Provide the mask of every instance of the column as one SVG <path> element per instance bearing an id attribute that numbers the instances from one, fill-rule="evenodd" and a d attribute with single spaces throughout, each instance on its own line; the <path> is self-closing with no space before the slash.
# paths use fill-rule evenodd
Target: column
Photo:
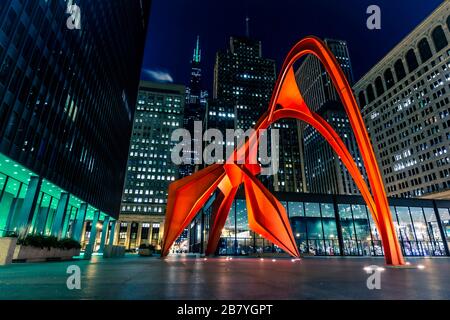
<path id="1" fill-rule="evenodd" d="M 11 203 L 10 207 L 5 226 L 5 235 L 10 232 L 15 231 L 18 229 L 14 230 L 15 225 L 14 221 L 15 215 L 17 216 L 20 210 L 20 208 L 23 204 L 23 199 L 15 198 L 14 198 Z"/>
<path id="2" fill-rule="evenodd" d="M 131 227 L 132 221 L 128 222 L 127 223 L 127 231 L 124 245 L 126 249 L 129 249 L 130 238 L 131 232 Z"/>
<path id="3" fill-rule="evenodd" d="M 28 232 L 29 227 L 32 221 L 37 201 L 40 192 L 42 181 L 42 177 L 32 176 L 30 180 L 23 204 L 18 216 L 15 227 L 17 228 L 20 237 L 24 237 Z"/>
<path id="4" fill-rule="evenodd" d="M 333 196 L 333 205 L 335 216 L 336 224 L 338 239 L 340 250 L 340 256 L 344 256 L 344 244 L 342 232 L 342 227 L 339 212 L 338 207 L 337 200 L 336 196 Z"/>
<path id="5" fill-rule="evenodd" d="M 115 229 L 117 221 L 115 220 L 111 222 L 111 225 L 109 235 L 109 244 L 111 247 L 114 243 L 115 235 Z"/>
<path id="6" fill-rule="evenodd" d="M 142 227 L 142 223 L 138 222 L 138 229 L 136 239 L 136 248 L 140 248 L 139 247 L 141 243 Z"/>
<path id="7" fill-rule="evenodd" d="M 56 213 L 54 218 L 53 221 L 51 229 L 51 235 L 58 238 L 58 240 L 61 236 L 63 227 L 64 220 L 65 222 L 66 213 L 70 195 L 67 193 L 61 193 L 60 199 L 58 203 Z"/>
<path id="8" fill-rule="evenodd" d="M 38 216 L 36 220 L 34 232 L 34 234 L 44 234 L 45 230 L 45 226 L 47 219 L 48 214 L 50 209 L 50 203 L 48 208 L 39 208 L 38 212 Z"/>
<path id="9" fill-rule="evenodd" d="M 87 209 L 87 205 L 86 203 L 82 203 L 79 210 L 78 211 L 75 219 L 73 228 L 71 234 L 71 238 L 79 242 L 81 241 L 82 232 L 85 218 L 86 217 Z"/>
<path id="10" fill-rule="evenodd" d="M 86 247 L 85 252 L 84 254 L 85 258 L 90 259 L 91 256 L 94 251 L 95 247 L 97 232 L 97 226 L 99 219 L 100 215 L 100 211 L 95 211 L 92 223 L 89 240 L 89 243 Z"/>
<path id="11" fill-rule="evenodd" d="M 70 225 L 72 229 L 75 220 L 74 218 L 71 223 L 71 220 L 74 209 L 75 211 L 75 218 L 78 210 L 79 209 L 75 207 L 71 207 L 69 214 L 66 214 L 66 217 L 63 222 L 62 235 L 63 238 L 67 237 L 69 227 Z M 71 224 L 72 222 L 72 226 Z"/>
<path id="12" fill-rule="evenodd" d="M 106 216 L 103 222 L 102 232 L 100 244 L 99 253 L 103 253 L 106 240 L 106 238 L 108 231 L 109 227 L 109 223 L 110 217 L 108 216 Z"/>

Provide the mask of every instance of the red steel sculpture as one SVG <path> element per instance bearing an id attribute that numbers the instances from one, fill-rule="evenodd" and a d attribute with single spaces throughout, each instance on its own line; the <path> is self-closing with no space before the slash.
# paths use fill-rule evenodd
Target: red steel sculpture
<path id="1" fill-rule="evenodd" d="M 262 184 L 255 176 L 262 170 L 258 164 L 249 164 L 248 159 L 254 152 L 259 140 L 258 130 L 266 129 L 273 123 L 280 119 L 291 118 L 302 120 L 317 129 L 334 150 L 346 167 L 357 185 L 372 215 L 382 240 L 385 256 L 385 260 L 388 265 L 401 265 L 405 264 L 393 223 L 381 176 L 371 144 L 357 104 L 347 80 L 335 58 L 324 43 L 316 37 L 307 37 L 297 43 L 289 53 L 283 65 L 274 90 L 268 110 L 260 119 L 255 127 L 255 133 L 231 155 L 225 164 L 214 164 L 189 176 L 170 184 L 162 250 L 162 256 L 166 256 L 171 246 L 196 215 L 218 187 L 220 191 L 213 203 L 213 210 L 207 247 L 205 252 L 206 256 L 214 253 L 238 188 L 243 182 L 245 189 L 249 228 L 275 244 L 294 257 L 300 257 L 286 212 L 282 205 Z M 313 54 L 321 61 L 330 76 L 344 106 L 362 156 L 370 187 L 366 183 L 354 160 L 342 140 L 326 121 L 308 108 L 298 88 L 294 75 L 293 64 L 306 54 Z"/>

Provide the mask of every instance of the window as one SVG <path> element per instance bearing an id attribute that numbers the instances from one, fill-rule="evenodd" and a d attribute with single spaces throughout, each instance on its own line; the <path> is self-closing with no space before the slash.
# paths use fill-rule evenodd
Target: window
<path id="1" fill-rule="evenodd" d="M 426 62 L 428 60 L 432 57 L 432 54 L 431 49 L 428 42 L 426 38 L 424 38 L 419 42 L 418 46 L 419 52 L 421 59 L 422 62 Z"/>
<path id="2" fill-rule="evenodd" d="M 405 256 L 406 255 L 408 256 L 415 255 L 413 256 L 420 255 L 419 249 L 416 242 L 416 238 L 413 225 L 408 207 L 396 207 L 396 212 L 398 219 L 398 229 L 399 237 L 402 242 L 403 247 Z"/>
<path id="3" fill-rule="evenodd" d="M 7 37 L 11 36 L 11 35 L 15 21 L 17 18 L 17 14 L 12 7 L 9 11 L 8 13 L 2 28 Z"/>
<path id="4" fill-rule="evenodd" d="M 361 108 L 365 107 L 366 103 L 365 95 L 363 91 L 361 91 L 358 96 L 359 103 L 360 107 Z"/>
<path id="5" fill-rule="evenodd" d="M 342 230 L 342 235 L 344 243 L 344 255 L 359 255 L 359 252 L 357 243 L 356 232 L 353 221 L 353 217 L 350 205 L 344 204 L 338 204 L 338 208 L 340 219 Z"/>
<path id="6" fill-rule="evenodd" d="M 448 44 L 445 34 L 441 26 L 439 26 L 435 28 L 432 33 L 432 37 L 433 41 L 436 51 L 437 52 L 441 50 L 447 46 Z"/>
<path id="7" fill-rule="evenodd" d="M 406 75 L 406 74 L 403 63 L 401 59 L 398 59 L 394 65 L 395 73 L 398 81 L 402 80 Z"/>
<path id="8" fill-rule="evenodd" d="M 18 122 L 18 114 L 15 112 L 12 113 L 5 131 L 5 137 L 10 140 L 12 139 L 16 130 Z"/>
<path id="9" fill-rule="evenodd" d="M 141 241 L 148 241 L 150 228 L 150 224 L 148 223 L 144 223 L 142 224 L 141 235 Z"/>
<path id="10" fill-rule="evenodd" d="M 381 77 L 377 77 L 375 81 L 375 85 L 376 91 L 378 97 L 382 95 L 384 92 L 384 88 Z"/>
<path id="11" fill-rule="evenodd" d="M 352 210 L 354 226 L 356 237 L 358 241 L 359 249 L 363 252 L 359 252 L 365 255 L 370 255 L 372 250 L 372 241 L 370 225 L 366 208 L 366 206 L 362 205 L 352 205 Z"/>
<path id="12" fill-rule="evenodd" d="M 413 49 L 411 49 L 407 52 L 406 56 L 406 60 L 409 72 L 411 72 L 418 68 L 418 62 L 415 53 Z"/>
<path id="13" fill-rule="evenodd" d="M 367 90 L 368 103 L 370 103 L 374 101 L 375 99 L 374 91 L 373 90 L 373 86 L 370 84 L 369 84 L 366 90 Z"/>
<path id="14" fill-rule="evenodd" d="M 289 217 L 295 217 L 304 216 L 303 203 L 301 202 L 289 202 L 288 206 L 289 210 Z"/>
<path id="15" fill-rule="evenodd" d="M 246 205 L 246 201 L 244 200 L 237 200 L 236 203 L 236 223 L 237 233 L 239 238 L 250 238 L 250 232 L 248 224 L 248 217 Z"/>
<path id="16" fill-rule="evenodd" d="M 384 73 L 384 79 L 386 84 L 386 88 L 389 90 L 394 84 L 394 80 L 393 75 L 391 71 L 391 69 L 387 69 Z"/>

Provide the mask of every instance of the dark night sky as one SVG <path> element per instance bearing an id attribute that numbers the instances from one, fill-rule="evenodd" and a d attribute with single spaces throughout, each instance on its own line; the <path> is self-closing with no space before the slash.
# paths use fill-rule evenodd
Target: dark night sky
<path id="1" fill-rule="evenodd" d="M 153 0 L 152 10 L 148 34 L 146 51 L 143 66 L 143 79 L 150 79 L 148 70 L 161 72 L 160 76 L 167 72 L 175 83 L 187 84 L 189 77 L 190 63 L 197 33 L 201 38 L 204 85 L 210 91 L 212 87 L 213 69 L 216 51 L 227 48 L 230 35 L 245 35 L 245 15 L 250 17 L 250 32 L 252 37 L 262 41 L 264 57 L 275 59 L 277 63 L 277 72 L 291 46 L 306 35 L 342 39 L 348 42 L 355 77 L 356 81 L 366 72 L 396 44 L 437 7 L 444 0 L 317 0 L 311 1 L 297 0 Z M 379 5 L 382 13 L 382 30 L 367 30 L 366 25 L 367 16 L 366 9 L 371 4 Z"/>

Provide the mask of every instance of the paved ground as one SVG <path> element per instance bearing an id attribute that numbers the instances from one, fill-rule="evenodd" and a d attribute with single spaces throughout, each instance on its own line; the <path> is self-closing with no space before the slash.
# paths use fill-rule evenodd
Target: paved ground
<path id="1" fill-rule="evenodd" d="M 165 259 L 132 256 L 118 259 L 105 259 L 95 256 L 91 262 L 83 261 L 15 264 L 0 268 L 0 299 L 450 299 L 450 258 L 408 259 L 414 265 L 422 264 L 426 269 L 398 269 L 386 268 L 381 274 L 381 290 L 368 290 L 366 284 L 368 274 L 362 269 L 369 265 L 383 265 L 383 260 L 376 258 L 305 258 L 300 261 L 293 262 L 289 259 L 265 260 L 246 258 L 228 260 L 224 258 L 194 259 L 169 258 Z M 68 290 L 66 284 L 67 276 L 66 272 L 68 265 L 77 264 L 81 270 L 81 290 Z"/>

